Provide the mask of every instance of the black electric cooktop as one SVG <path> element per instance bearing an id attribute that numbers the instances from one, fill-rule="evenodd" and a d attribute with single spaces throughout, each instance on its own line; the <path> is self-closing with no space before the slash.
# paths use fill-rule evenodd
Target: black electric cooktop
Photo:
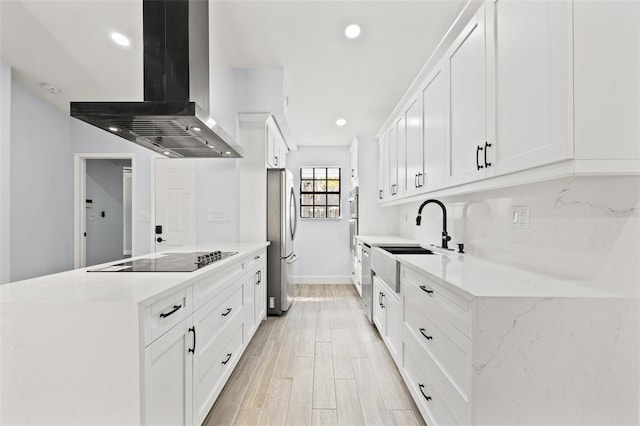
<path id="1" fill-rule="evenodd" d="M 167 253 L 154 258 L 145 258 L 125 261 L 96 269 L 89 270 L 88 272 L 191 272 L 236 254 L 238 252 L 229 252 L 216 251 L 212 252 L 196 252 L 174 253 Z"/>

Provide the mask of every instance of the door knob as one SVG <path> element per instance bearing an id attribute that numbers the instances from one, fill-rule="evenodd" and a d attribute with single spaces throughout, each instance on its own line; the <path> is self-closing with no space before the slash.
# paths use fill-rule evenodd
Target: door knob
<path id="1" fill-rule="evenodd" d="M 155 240 L 159 243 L 165 241 L 162 237 L 159 237 Z"/>

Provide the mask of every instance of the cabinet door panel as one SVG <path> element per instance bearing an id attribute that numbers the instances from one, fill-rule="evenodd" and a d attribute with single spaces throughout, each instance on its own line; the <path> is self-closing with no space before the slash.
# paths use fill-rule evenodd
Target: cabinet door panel
<path id="1" fill-rule="evenodd" d="M 189 331 L 191 317 L 188 317 L 145 349 L 145 386 L 144 390 L 145 400 L 145 423 L 151 425 L 176 425 L 183 424 L 190 425 L 192 421 L 192 368 L 193 356 L 187 350 L 192 347 L 193 337 Z"/>
<path id="2" fill-rule="evenodd" d="M 402 366 L 401 352 L 402 348 L 402 317 L 401 302 L 399 298 L 395 293 L 385 292 L 384 302 L 386 314 L 386 329 L 387 345 L 390 352 L 396 362 L 400 366 Z"/>
<path id="3" fill-rule="evenodd" d="M 422 152 L 423 148 L 422 133 L 422 115 L 421 111 L 422 103 L 420 98 L 415 98 L 405 112 L 406 138 L 406 189 L 408 193 L 414 193 L 419 192 L 421 174 L 423 173 L 423 164 L 422 160 L 423 156 Z"/>
<path id="4" fill-rule="evenodd" d="M 388 171 L 389 175 L 388 188 L 390 198 L 394 198 L 397 194 L 398 174 L 398 138 L 396 123 L 392 127 L 389 132 L 387 147 Z"/>
<path id="5" fill-rule="evenodd" d="M 423 92 L 423 118 L 424 138 L 423 142 L 424 158 L 424 168 L 423 175 L 420 176 L 419 183 L 429 190 L 440 188 L 444 186 L 445 169 L 445 158 L 446 135 L 445 131 L 446 119 L 446 83 L 445 76 L 439 68 Z"/>
<path id="6" fill-rule="evenodd" d="M 386 335 L 386 313 L 382 306 L 383 306 L 382 295 L 382 287 L 379 279 L 375 275 L 373 278 L 373 320 L 378 330 L 381 335 Z"/>
<path id="7" fill-rule="evenodd" d="M 496 93 L 496 121 L 495 174 L 501 174 L 516 171 L 568 158 L 572 155 L 570 142 L 571 98 L 570 86 L 571 80 L 571 2 L 544 0 L 526 1 L 500 0 L 495 3 Z"/>
<path id="8" fill-rule="evenodd" d="M 397 196 L 403 196 L 406 192 L 407 186 L 406 163 L 406 122 L 405 117 L 403 114 L 396 124 L 397 136 L 397 163 L 396 180 L 397 186 L 396 188 Z"/>
<path id="9" fill-rule="evenodd" d="M 378 200 L 381 201 L 385 199 L 388 179 L 388 169 L 386 165 L 386 137 L 384 137 L 378 141 Z"/>
<path id="10" fill-rule="evenodd" d="M 256 328 L 260 326 L 261 321 L 265 318 L 266 312 L 266 303 L 267 305 L 266 290 L 267 286 L 266 285 L 267 275 L 266 266 L 263 264 L 258 270 L 255 278 L 254 287 L 254 295 L 255 293 L 254 302 L 254 309 L 255 315 L 254 317 Z"/>
<path id="11" fill-rule="evenodd" d="M 484 164 L 480 173 L 476 164 L 483 159 L 483 155 L 476 147 L 484 147 L 486 136 L 486 62 L 484 12 L 482 7 L 461 35 L 449 53 L 448 61 L 450 80 L 450 162 L 449 179 L 451 184 L 462 183 L 478 179 L 484 175 Z"/>

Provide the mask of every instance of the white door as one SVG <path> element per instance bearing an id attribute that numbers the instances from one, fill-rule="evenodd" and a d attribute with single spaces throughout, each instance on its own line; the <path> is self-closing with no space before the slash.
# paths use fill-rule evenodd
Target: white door
<path id="1" fill-rule="evenodd" d="M 159 251 L 187 247 L 193 247 L 195 243 L 195 159 L 156 159 L 155 165 L 156 177 L 155 206 L 155 251 Z"/>

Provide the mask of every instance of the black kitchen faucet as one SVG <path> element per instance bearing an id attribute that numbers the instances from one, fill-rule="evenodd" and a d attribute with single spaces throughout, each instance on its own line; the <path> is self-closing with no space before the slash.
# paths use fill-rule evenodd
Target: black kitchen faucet
<path id="1" fill-rule="evenodd" d="M 441 248 L 448 249 L 448 243 L 451 239 L 447 232 L 447 215 L 446 208 L 442 202 L 438 200 L 434 199 L 428 199 L 420 205 L 416 219 L 416 225 L 420 227 L 421 221 L 421 214 L 423 209 L 427 204 L 434 203 L 440 206 L 442 210 L 443 216 L 442 241 L 442 245 Z"/>

